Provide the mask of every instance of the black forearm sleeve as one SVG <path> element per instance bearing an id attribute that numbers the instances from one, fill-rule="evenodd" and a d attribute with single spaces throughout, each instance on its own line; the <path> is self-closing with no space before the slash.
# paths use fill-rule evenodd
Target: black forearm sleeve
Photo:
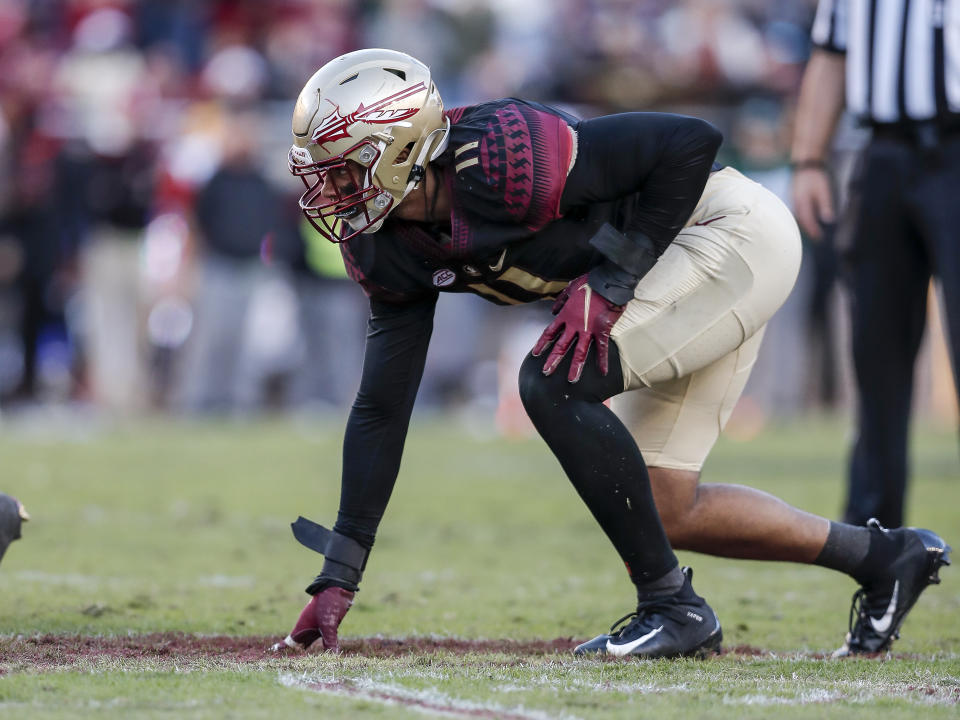
<path id="1" fill-rule="evenodd" d="M 611 228 L 593 243 L 608 261 L 591 278 L 591 286 L 618 304 L 630 295 L 622 289 L 628 285 L 630 290 L 663 252 L 686 222 L 700 198 L 722 138 L 722 134 L 707 122 L 691 117 L 659 113 L 624 113 L 583 121 L 577 126 L 578 148 L 576 162 L 567 180 L 561 202 L 561 213 L 575 206 L 622 199 L 626 201 L 619 234 Z"/>
<path id="2" fill-rule="evenodd" d="M 394 305 L 372 301 L 360 388 L 347 423 L 343 448 L 343 469 L 340 505 L 335 531 L 353 538 L 369 549 L 373 544 L 377 528 L 389 500 L 399 469 L 401 456 L 416 394 L 422 375 L 431 332 L 436 297 L 412 304 Z"/>

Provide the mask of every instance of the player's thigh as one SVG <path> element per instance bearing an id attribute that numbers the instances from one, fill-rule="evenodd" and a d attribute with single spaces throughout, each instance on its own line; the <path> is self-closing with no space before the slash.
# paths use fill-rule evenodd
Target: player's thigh
<path id="1" fill-rule="evenodd" d="M 786 207 L 769 191 L 730 169 L 712 175 L 701 200 L 685 227 L 641 282 L 610 335 L 619 348 L 625 389 L 651 386 L 689 375 L 734 351 L 745 339 L 754 335 L 786 299 L 799 270 L 800 242 L 796 224 Z"/>
<path id="2" fill-rule="evenodd" d="M 625 393 L 614 399 L 614 409 L 632 434 L 649 466 L 698 472 L 729 418 L 745 386 L 751 370 L 756 360 L 764 329 L 762 328 L 732 350 L 709 364 L 683 376 Z"/>

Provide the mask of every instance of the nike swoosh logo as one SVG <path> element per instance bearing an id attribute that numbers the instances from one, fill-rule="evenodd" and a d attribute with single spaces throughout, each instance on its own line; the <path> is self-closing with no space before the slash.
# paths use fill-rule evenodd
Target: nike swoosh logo
<path id="1" fill-rule="evenodd" d="M 876 632 L 882 634 L 888 631 L 892 623 L 898 599 L 899 582 L 898 579 L 895 583 L 891 599 L 885 613 L 879 618 L 869 617 L 870 624 Z"/>
<path id="2" fill-rule="evenodd" d="M 628 654 L 641 645 L 642 645 L 657 635 L 663 630 L 663 625 L 640 637 L 635 640 L 625 644 L 619 645 L 613 645 L 609 639 L 607 642 L 607 651 L 611 654 L 617 656 L 623 656 Z"/>
<path id="3" fill-rule="evenodd" d="M 499 272 L 503 265 L 506 254 L 506 249 L 504 249 L 498 261 L 495 265 L 489 265 L 490 270 L 494 272 Z"/>
<path id="4" fill-rule="evenodd" d="M 705 226 L 715 221 L 720 220 L 727 216 L 717 216 L 705 221 L 699 222 L 694 223 L 695 226 Z"/>
<path id="5" fill-rule="evenodd" d="M 578 289 L 585 292 L 584 299 L 584 332 L 588 332 L 589 311 L 592 293 L 592 289 L 586 282 Z"/>

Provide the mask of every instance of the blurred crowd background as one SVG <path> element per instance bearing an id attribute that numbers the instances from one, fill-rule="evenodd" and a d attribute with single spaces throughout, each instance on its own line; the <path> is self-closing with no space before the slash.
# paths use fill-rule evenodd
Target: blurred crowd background
<path id="1" fill-rule="evenodd" d="M 0 416 L 33 408 L 71 405 L 120 414 L 162 413 L 232 415 L 274 411 L 345 412 L 358 384 L 367 307 L 363 293 L 345 278 L 338 250 L 301 222 L 296 203 L 300 184 L 286 172 L 290 114 L 300 87 L 319 66 L 343 52 L 362 47 L 388 47 L 411 53 L 430 65 L 448 107 L 511 95 L 557 104 L 582 116 L 625 110 L 668 110 L 706 117 L 726 133 L 721 158 L 787 198 L 790 178 L 787 162 L 794 101 L 806 59 L 815 0 L 248 0 L 0 0 Z M 803 270 L 795 292 L 771 325 L 760 360 L 732 424 L 732 432 L 750 433 L 769 419 L 849 407 L 849 366 L 836 250 L 830 241 L 806 246 Z M 494 419 L 503 433 L 527 431 L 515 393 L 515 370 L 547 320 L 549 306 L 504 310 L 471 296 L 442 296 L 419 407 L 451 411 L 479 425 Z M 925 413 L 953 418 L 947 361 L 937 333 L 931 333 L 923 358 L 917 403 Z M 862 139 L 850 126 L 841 133 L 836 155 L 838 176 Z"/>

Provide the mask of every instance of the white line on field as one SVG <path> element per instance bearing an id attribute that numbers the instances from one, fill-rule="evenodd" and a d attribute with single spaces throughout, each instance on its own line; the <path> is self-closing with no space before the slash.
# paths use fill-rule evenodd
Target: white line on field
<path id="1" fill-rule="evenodd" d="M 232 576 L 220 574 L 201 576 L 197 578 L 197 584 L 202 586 L 224 588 L 254 587 L 255 579 L 250 576 Z"/>
<path id="2" fill-rule="evenodd" d="M 841 702 L 853 704 L 869 704 L 882 700 L 899 699 L 913 704 L 929 706 L 934 705 L 956 706 L 960 700 L 960 691 L 954 686 L 923 685 L 922 683 L 882 683 L 859 681 L 836 682 L 834 688 L 814 688 L 802 690 L 793 695 L 777 694 L 777 688 L 769 688 L 770 692 L 760 692 L 743 695 L 725 695 L 721 701 L 726 705 L 788 706 L 801 705 L 829 704 Z"/>
<path id="3" fill-rule="evenodd" d="M 301 688 L 316 692 L 400 706 L 429 715 L 462 718 L 495 718 L 499 720 L 557 720 L 557 714 L 525 709 L 521 706 L 510 708 L 491 703 L 479 703 L 451 697 L 435 689 L 416 690 L 366 679 L 337 680 L 330 678 L 319 678 L 303 675 L 281 674 L 279 680 L 283 686 Z M 562 715 L 568 720 L 577 720 L 574 716 Z"/>
<path id="4" fill-rule="evenodd" d="M 821 689 L 800 692 L 796 696 L 770 695 L 757 693 L 740 696 L 724 696 L 723 703 L 729 705 L 756 705 L 761 706 L 822 704 L 836 702 L 842 700 L 855 701 L 855 699 L 841 692 L 834 692 Z"/>
<path id="5" fill-rule="evenodd" d="M 53 573 L 31 570 L 25 570 L 12 573 L 13 578 L 20 583 L 32 583 L 75 586 L 100 586 L 108 579 L 100 576 L 86 575 L 75 573 Z"/>

